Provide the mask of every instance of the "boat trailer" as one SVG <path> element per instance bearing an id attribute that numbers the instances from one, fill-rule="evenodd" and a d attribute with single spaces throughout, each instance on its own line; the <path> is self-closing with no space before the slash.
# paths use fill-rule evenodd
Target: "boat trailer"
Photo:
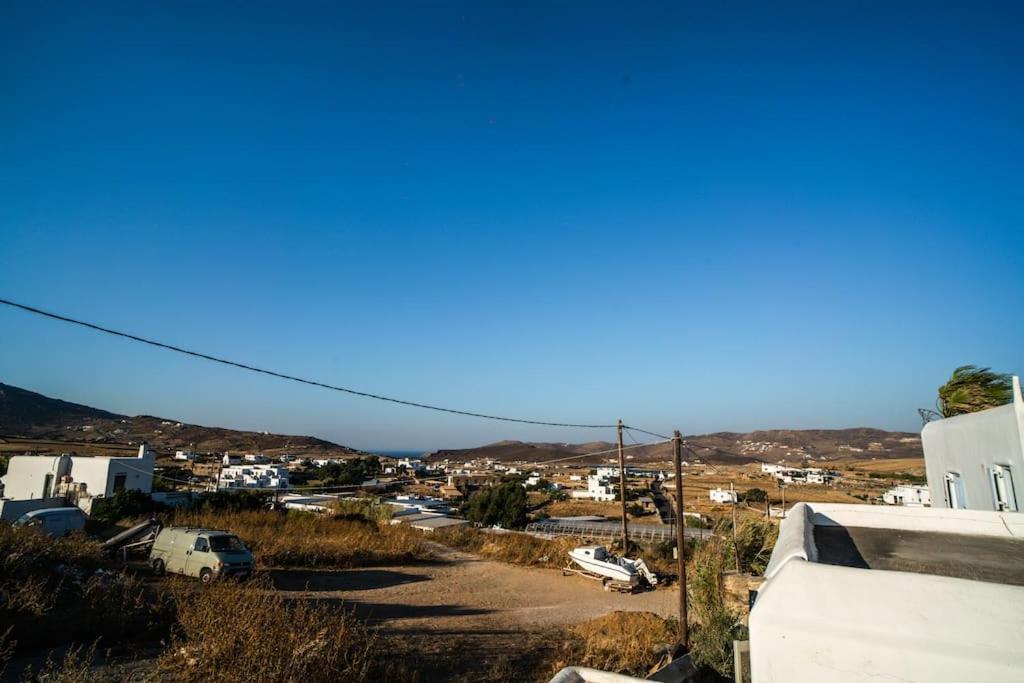
<path id="1" fill-rule="evenodd" d="M 591 580 L 601 581 L 603 586 L 606 591 L 630 594 L 637 592 L 639 585 L 624 581 L 618 581 L 587 570 L 576 567 L 571 562 L 562 569 L 562 575 L 567 576 L 575 574 Z"/>

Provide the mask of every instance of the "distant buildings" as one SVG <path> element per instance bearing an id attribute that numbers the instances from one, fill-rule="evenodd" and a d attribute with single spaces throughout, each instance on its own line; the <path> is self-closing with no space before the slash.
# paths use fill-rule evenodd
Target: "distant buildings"
<path id="1" fill-rule="evenodd" d="M 615 500 L 615 492 L 607 477 L 600 476 L 601 475 L 597 474 L 587 476 L 587 490 L 574 490 L 571 494 L 573 498 L 591 499 L 597 501 L 611 501 Z M 612 469 L 610 468 L 598 468 L 598 471 Z"/>
<path id="2" fill-rule="evenodd" d="M 761 468 L 762 473 L 774 475 L 780 483 L 789 484 L 814 484 L 831 485 L 839 479 L 839 473 L 821 468 L 800 468 L 792 467 L 782 464 L 776 464 L 762 463 Z"/>
<path id="3" fill-rule="evenodd" d="M 738 492 L 731 490 L 726 490 L 719 488 L 709 491 L 709 498 L 712 502 L 728 504 L 734 504 L 738 503 Z"/>
<path id="4" fill-rule="evenodd" d="M 289 478 L 289 470 L 284 466 L 265 464 L 255 464 L 253 465 L 230 465 L 222 468 L 218 480 L 218 488 L 224 490 L 247 489 L 290 489 Z"/>
<path id="5" fill-rule="evenodd" d="M 922 507 L 931 505 L 931 498 L 929 488 L 922 486 L 917 486 L 899 485 L 890 489 L 883 494 L 883 502 L 889 505 L 900 505 L 910 507 Z"/>

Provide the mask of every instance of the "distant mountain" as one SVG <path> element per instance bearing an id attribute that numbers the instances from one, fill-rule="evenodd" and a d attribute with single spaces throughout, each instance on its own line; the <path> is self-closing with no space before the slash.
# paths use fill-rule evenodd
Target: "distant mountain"
<path id="1" fill-rule="evenodd" d="M 686 460 L 700 459 L 711 464 L 740 464 L 752 462 L 798 462 L 810 459 L 815 460 L 889 458 L 923 458 L 919 434 L 894 432 L 868 428 L 851 428 L 835 430 L 773 430 L 742 433 L 724 432 L 683 437 L 687 448 L 683 455 Z M 597 453 L 590 462 L 616 458 L 616 444 L 601 441 L 582 444 L 536 443 L 513 441 L 502 441 L 475 448 L 442 450 L 428 454 L 427 459 L 432 461 L 448 459 L 456 462 L 490 458 L 501 462 L 524 461 L 541 462 L 561 459 L 580 454 Z M 671 444 L 666 443 L 637 447 L 627 441 L 625 451 L 631 462 L 662 462 L 672 459 Z M 587 462 L 587 458 L 580 458 L 577 462 Z"/>
<path id="2" fill-rule="evenodd" d="M 48 397 L 28 390 L 0 383 L 0 436 L 80 442 L 97 445 L 147 442 L 155 450 L 164 452 L 190 447 L 199 452 L 241 451 L 266 453 L 270 455 L 286 453 L 309 456 L 340 457 L 360 453 L 354 449 L 314 437 L 285 435 L 235 430 L 189 424 L 174 419 L 149 416 L 128 416 Z"/>

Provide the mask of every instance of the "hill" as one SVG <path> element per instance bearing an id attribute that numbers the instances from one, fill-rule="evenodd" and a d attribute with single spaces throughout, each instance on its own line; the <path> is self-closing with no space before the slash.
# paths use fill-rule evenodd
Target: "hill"
<path id="1" fill-rule="evenodd" d="M 711 464 L 741 464 L 753 462 L 780 462 L 798 463 L 806 460 L 923 458 L 919 434 L 864 428 L 832 430 L 773 430 L 742 433 L 725 432 L 684 436 L 687 449 L 683 459 L 692 460 L 698 458 Z M 427 456 L 429 460 L 444 460 L 465 461 L 488 458 L 503 462 L 542 462 L 566 458 L 574 455 L 612 451 L 594 456 L 599 460 L 614 458 L 615 443 L 595 442 L 583 444 L 537 443 L 514 441 L 502 441 L 475 448 L 435 451 Z M 665 443 L 639 447 L 627 442 L 627 453 L 632 463 L 663 462 L 671 459 L 671 444 Z"/>
<path id="2" fill-rule="evenodd" d="M 184 423 L 174 419 L 143 415 L 128 416 L 48 397 L 28 390 L 0 383 L 0 435 L 8 439 L 15 437 L 43 441 L 58 442 L 56 448 L 66 443 L 69 451 L 79 446 L 87 450 L 146 442 L 159 453 L 190 447 L 200 452 L 245 451 L 274 455 L 286 453 L 312 457 L 342 457 L 360 453 L 354 449 L 314 437 L 235 430 Z"/>

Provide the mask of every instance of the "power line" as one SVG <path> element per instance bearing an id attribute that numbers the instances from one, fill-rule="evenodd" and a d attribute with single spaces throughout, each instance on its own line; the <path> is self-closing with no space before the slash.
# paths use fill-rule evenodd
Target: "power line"
<path id="1" fill-rule="evenodd" d="M 587 453 L 551 460 L 538 461 L 537 465 L 544 465 L 593 456 L 619 452 L 617 447 L 601 451 Z M 667 441 L 656 441 L 658 442 L 639 443 L 632 445 L 623 447 L 623 451 L 647 446 L 657 446 Z"/>
<path id="2" fill-rule="evenodd" d="M 314 380 L 305 379 L 275 371 L 257 367 L 116 330 L 54 313 L 1 298 L 0 303 L 26 312 L 100 332 L 186 355 L 286 380 L 386 402 L 459 415 L 506 422 L 559 427 L 601 429 L 617 428 L 617 424 L 582 424 L 562 422 L 554 422 L 507 417 L 449 408 L 365 392 Z"/>

